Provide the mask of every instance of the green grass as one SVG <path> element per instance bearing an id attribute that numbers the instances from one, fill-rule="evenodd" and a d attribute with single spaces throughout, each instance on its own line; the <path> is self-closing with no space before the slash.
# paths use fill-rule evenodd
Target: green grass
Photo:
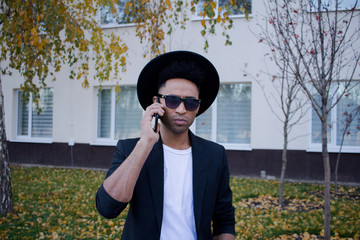
<path id="1" fill-rule="evenodd" d="M 105 176 L 105 172 L 76 169 L 47 168 L 11 166 L 14 212 L 0 219 L 0 239 L 120 239 L 121 233 L 125 220 L 126 212 L 122 213 L 116 220 L 106 220 L 98 214 L 95 207 L 95 194 Z M 320 235 L 323 228 L 323 209 L 309 210 L 307 203 L 323 203 L 323 197 L 308 193 L 323 191 L 323 187 L 319 185 L 299 183 L 286 183 L 285 188 L 286 199 L 293 201 L 299 201 L 306 204 L 302 211 L 281 210 L 274 205 L 266 203 L 270 200 L 277 200 L 279 183 L 275 181 L 252 179 L 231 178 L 231 186 L 233 190 L 233 201 L 236 211 L 236 225 L 237 239 L 289 239 L 289 235 L 306 233 Z M 341 238 L 359 239 L 360 231 L 360 201 L 340 197 L 332 200 L 332 235 Z M 360 194 L 360 189 L 352 187 L 340 187 L 341 192 Z M 248 207 L 244 202 L 256 200 L 263 201 L 262 207 Z"/>

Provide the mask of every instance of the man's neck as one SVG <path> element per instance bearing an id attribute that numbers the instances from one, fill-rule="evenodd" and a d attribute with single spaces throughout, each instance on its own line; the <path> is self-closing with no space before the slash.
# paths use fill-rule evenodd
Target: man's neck
<path id="1" fill-rule="evenodd" d="M 187 149 L 192 146 L 191 145 L 189 134 L 189 130 L 188 130 L 185 132 L 180 134 L 176 134 L 171 132 L 164 129 L 163 128 L 161 132 L 160 130 L 161 135 L 162 143 L 166 145 L 171 148 L 179 150 L 183 150 Z"/>

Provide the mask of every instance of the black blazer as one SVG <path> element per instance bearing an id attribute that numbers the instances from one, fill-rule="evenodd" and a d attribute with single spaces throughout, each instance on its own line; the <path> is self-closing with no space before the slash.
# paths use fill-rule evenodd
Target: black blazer
<path id="1" fill-rule="evenodd" d="M 193 164 L 193 190 L 195 222 L 198 239 L 211 239 L 215 236 L 222 233 L 228 233 L 235 234 L 234 227 L 235 222 L 234 217 L 234 209 L 232 205 L 232 192 L 229 186 L 229 173 L 225 149 L 221 145 L 205 140 L 194 135 L 190 131 L 190 137 L 192 146 Z M 141 171 L 137 182 L 134 191 L 122 236 L 122 239 L 134 239 L 138 240 L 159 239 L 160 235 L 163 213 L 164 173 L 164 159 L 161 138 L 154 146 L 145 163 Z M 122 203 L 117 201 L 109 196 L 102 185 L 96 195 L 96 205 L 100 214 L 107 218 L 115 218 L 125 209 L 128 203 Z M 129 139 L 127 140 L 120 140 L 117 145 L 112 164 L 108 172 L 106 177 L 110 176 L 132 151 L 139 139 Z M 211 224 L 213 221 L 213 230 L 211 230 Z"/>

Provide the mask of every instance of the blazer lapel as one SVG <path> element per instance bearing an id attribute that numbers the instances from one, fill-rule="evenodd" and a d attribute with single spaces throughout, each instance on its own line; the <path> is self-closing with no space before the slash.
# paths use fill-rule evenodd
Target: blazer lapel
<path id="1" fill-rule="evenodd" d="M 202 203 L 204 196 L 204 192 L 207 180 L 208 171 L 210 158 L 206 156 L 206 149 L 204 149 L 202 145 L 198 140 L 199 140 L 195 135 L 190 132 L 190 135 L 192 144 L 193 166 L 193 189 L 194 207 L 194 211 L 196 227 L 200 226 L 201 213 Z"/>
<path id="2" fill-rule="evenodd" d="M 161 138 L 154 146 L 147 160 L 146 159 L 147 172 L 152 194 L 152 199 L 154 206 L 158 227 L 160 233 L 163 214 L 163 205 L 164 183 L 164 162 L 162 142 Z"/>

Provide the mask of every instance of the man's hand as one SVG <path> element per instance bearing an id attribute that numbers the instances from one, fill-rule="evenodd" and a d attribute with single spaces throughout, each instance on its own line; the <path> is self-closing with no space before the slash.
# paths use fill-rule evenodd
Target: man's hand
<path id="1" fill-rule="evenodd" d="M 160 124 L 159 123 L 157 129 L 157 133 L 154 132 L 152 124 L 152 119 L 155 114 L 158 114 L 159 116 L 163 116 L 165 112 L 162 104 L 156 102 L 151 105 L 147 107 L 143 116 L 141 123 L 141 133 L 140 140 L 144 140 L 147 142 L 154 143 L 154 144 L 158 141 L 159 137 L 158 133 L 160 128 Z"/>

